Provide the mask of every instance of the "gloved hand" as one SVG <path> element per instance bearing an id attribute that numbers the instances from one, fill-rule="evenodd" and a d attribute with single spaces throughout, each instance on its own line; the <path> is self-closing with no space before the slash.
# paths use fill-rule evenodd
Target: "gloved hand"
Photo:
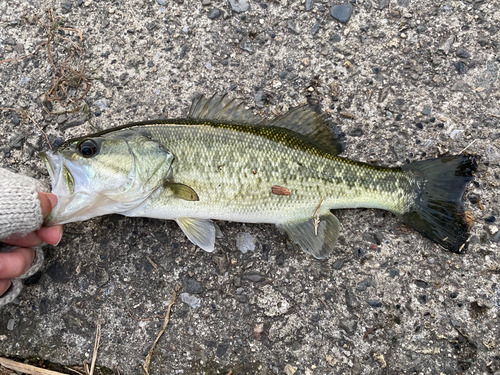
<path id="1" fill-rule="evenodd" d="M 46 190 L 40 182 L 34 179 L 0 168 L 0 242 L 13 246 L 9 252 L 0 252 L 0 308 L 15 299 L 20 292 L 22 284 L 20 279 L 31 276 L 39 269 L 43 262 L 43 254 L 41 250 L 32 248 L 45 242 L 49 244 L 58 244 L 62 235 L 62 226 L 48 227 L 42 226 L 44 217 L 48 215 L 57 202 L 57 196 L 43 191 Z"/>

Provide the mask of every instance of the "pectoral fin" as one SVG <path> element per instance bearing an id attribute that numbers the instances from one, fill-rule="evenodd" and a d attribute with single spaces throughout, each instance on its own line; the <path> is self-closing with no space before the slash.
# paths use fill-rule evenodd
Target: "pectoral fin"
<path id="1" fill-rule="evenodd" d="M 290 237 L 294 243 L 298 244 L 302 249 L 316 258 L 321 259 L 327 258 L 331 253 L 339 235 L 340 228 L 340 224 L 338 220 L 331 212 L 319 217 L 319 221 L 311 218 L 301 221 L 295 221 L 277 225 L 280 230 L 284 230 Z"/>
<path id="2" fill-rule="evenodd" d="M 190 187 L 186 185 L 180 183 L 176 183 L 167 181 L 165 183 L 165 187 L 166 189 L 170 189 L 175 197 L 188 201 L 199 201 L 199 197 L 197 193 Z"/>
<path id="3" fill-rule="evenodd" d="M 213 252 L 214 248 L 216 231 L 215 225 L 212 220 L 208 219 L 180 218 L 179 217 L 176 221 L 189 240 L 204 250 L 209 252 Z"/>

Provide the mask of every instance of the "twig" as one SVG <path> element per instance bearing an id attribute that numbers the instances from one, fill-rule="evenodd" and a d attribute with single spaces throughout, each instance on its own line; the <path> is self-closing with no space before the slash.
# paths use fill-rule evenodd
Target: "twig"
<path id="1" fill-rule="evenodd" d="M 0 357 L 0 365 L 1 365 L 8 369 L 20 372 L 24 374 L 33 375 L 65 375 L 62 373 L 58 372 L 37 367 L 27 364 L 17 362 L 6 358 Z"/>
<path id="2" fill-rule="evenodd" d="M 174 291 L 173 293 L 172 300 L 169 305 L 167 309 L 167 311 L 163 325 L 161 330 L 157 336 L 145 360 L 143 367 L 144 374 L 149 375 L 149 368 L 154 348 L 155 348 L 157 343 L 166 329 L 169 322 L 171 309 L 176 299 L 176 292 Z"/>
<path id="3" fill-rule="evenodd" d="M 71 368 L 66 366 L 65 367 L 63 367 L 69 371 L 75 372 L 76 373 L 80 375 L 84 375 L 86 374 L 82 372 Z"/>
<path id="4" fill-rule="evenodd" d="M 461 154 L 468 149 L 471 145 L 475 143 L 477 139 L 475 139 L 465 147 L 459 154 Z"/>
<path id="5" fill-rule="evenodd" d="M 165 319 L 165 317 L 160 315 L 157 315 L 150 318 L 142 318 L 144 319 L 134 317 L 131 313 L 128 307 L 127 310 L 127 311 L 130 317 L 135 320 L 138 321 L 149 321 L 157 318 L 164 319 Z"/>
<path id="6" fill-rule="evenodd" d="M 51 150 L 52 150 L 52 146 L 51 145 L 48 137 L 44 130 L 41 127 L 27 112 L 25 114 L 38 128 L 44 135 L 46 139 L 48 145 Z"/>
<path id="7" fill-rule="evenodd" d="M 47 42 L 44 42 L 38 46 L 33 52 L 28 54 L 21 57 L 9 59 L 3 60 L 0 61 L 0 64 L 4 63 L 17 61 L 22 60 L 35 54 L 39 51 L 40 48 L 44 46 Z"/>
<path id="8" fill-rule="evenodd" d="M 95 365 L 97 357 L 97 354 L 100 344 L 101 331 L 102 317 L 100 314 L 97 321 L 96 333 L 96 337 L 95 339 L 94 350 L 91 365 L 90 371 L 90 375 L 94 374 Z"/>
<path id="9" fill-rule="evenodd" d="M 365 339 L 372 333 L 378 329 L 378 328 L 379 327 L 375 326 L 371 328 L 366 331 L 363 337 L 363 339 Z"/>
<path id="10" fill-rule="evenodd" d="M 328 310 L 328 307 L 326 303 L 321 297 L 317 297 L 319 301 L 321 301 L 327 310 Z"/>
<path id="11" fill-rule="evenodd" d="M 315 230 L 315 234 L 317 237 L 318 233 L 318 230 L 320 222 L 320 217 L 319 212 L 320 214 L 321 205 L 325 197 L 323 196 L 315 210 L 314 214 L 313 215 L 313 222 Z"/>
<path id="12" fill-rule="evenodd" d="M 158 269 L 158 265 L 148 256 L 146 256 L 146 258 L 155 269 Z"/>

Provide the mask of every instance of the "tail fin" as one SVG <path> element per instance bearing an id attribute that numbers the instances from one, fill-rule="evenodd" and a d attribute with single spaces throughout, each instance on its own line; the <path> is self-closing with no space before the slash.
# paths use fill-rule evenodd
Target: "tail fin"
<path id="1" fill-rule="evenodd" d="M 466 220 L 462 199 L 466 186 L 473 178 L 473 173 L 477 168 L 476 156 L 468 154 L 441 157 L 440 158 L 413 163 L 403 166 L 402 169 L 413 173 L 422 183 L 421 189 L 409 211 L 400 216 L 405 223 L 435 242 L 452 252 L 461 253 L 467 249 L 467 240 L 469 236 L 469 225 Z"/>

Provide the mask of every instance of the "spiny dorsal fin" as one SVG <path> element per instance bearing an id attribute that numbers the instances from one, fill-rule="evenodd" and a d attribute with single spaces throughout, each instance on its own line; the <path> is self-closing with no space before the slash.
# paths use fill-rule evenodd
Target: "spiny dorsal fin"
<path id="1" fill-rule="evenodd" d="M 329 123 L 325 115 L 318 114 L 308 107 L 303 106 L 292 109 L 286 113 L 266 123 L 268 126 L 277 126 L 291 130 L 304 136 L 311 142 L 315 144 L 324 151 L 334 155 L 338 155 L 343 151 L 342 146 L 337 137 L 333 135 L 329 127 Z"/>
<path id="2" fill-rule="evenodd" d="M 343 151 L 342 145 L 337 137 L 333 135 L 329 127 L 329 123 L 325 115 L 318 114 L 308 107 L 297 107 L 278 117 L 269 121 L 265 121 L 260 117 L 253 114 L 252 111 L 245 109 L 244 105 L 238 100 L 232 99 L 228 99 L 226 95 L 215 95 L 210 98 L 201 96 L 193 100 L 188 116 L 188 118 L 228 122 L 253 125 L 259 124 L 263 125 L 280 127 L 288 129 L 304 136 L 309 142 L 313 143 L 324 151 L 336 156 Z"/>
<path id="3" fill-rule="evenodd" d="M 193 100 L 188 116 L 188 118 L 210 120 L 249 124 L 256 124 L 262 121 L 261 117 L 255 115 L 250 111 L 245 108 L 241 101 L 234 99 L 229 99 L 226 94 L 222 96 L 216 94 L 209 98 L 202 96 Z"/>

